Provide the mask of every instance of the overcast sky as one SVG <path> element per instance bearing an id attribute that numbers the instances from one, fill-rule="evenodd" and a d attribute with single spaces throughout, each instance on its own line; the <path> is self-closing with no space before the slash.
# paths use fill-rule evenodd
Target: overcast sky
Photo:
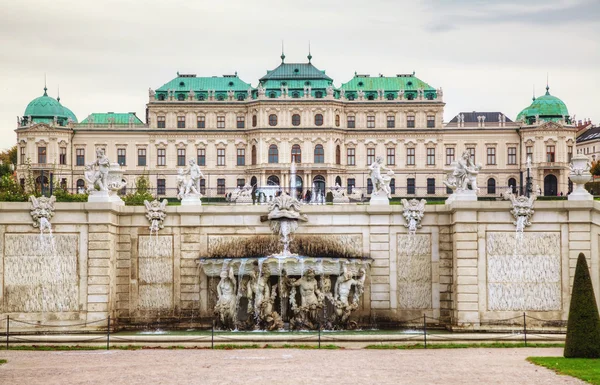
<path id="1" fill-rule="evenodd" d="M 354 72 L 389 75 L 416 71 L 416 76 L 436 88 L 443 87 L 446 105 L 444 118 L 446 122 L 460 111 L 501 111 L 513 120 L 519 111 L 530 104 L 533 86 L 537 95 L 543 94 L 548 73 L 551 93 L 565 101 L 571 115 L 600 122 L 598 90 L 600 86 L 600 0 L 425 0 L 421 1 L 387 0 L 274 0 L 141 0 L 137 1 L 41 0 L 0 0 L 0 150 L 15 144 L 16 116 L 22 115 L 28 102 L 43 93 L 45 73 L 50 95 L 56 97 L 59 85 L 61 102 L 74 111 L 80 121 L 92 112 L 137 112 L 143 119 L 149 87 L 157 88 L 175 77 L 177 71 L 205 76 L 239 73 L 240 78 L 256 86 L 259 78 L 280 63 L 281 40 L 285 45 L 286 62 L 305 62 L 310 40 L 314 65 L 327 71 L 337 86 L 351 79 Z"/>

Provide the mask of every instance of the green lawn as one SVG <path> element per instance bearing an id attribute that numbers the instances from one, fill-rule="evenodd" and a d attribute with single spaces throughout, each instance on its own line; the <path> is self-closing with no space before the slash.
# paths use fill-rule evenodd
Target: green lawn
<path id="1" fill-rule="evenodd" d="M 527 360 L 533 363 L 550 369 L 560 374 L 572 376 L 592 384 L 600 385 L 600 359 L 569 358 L 559 357 L 529 357 Z"/>

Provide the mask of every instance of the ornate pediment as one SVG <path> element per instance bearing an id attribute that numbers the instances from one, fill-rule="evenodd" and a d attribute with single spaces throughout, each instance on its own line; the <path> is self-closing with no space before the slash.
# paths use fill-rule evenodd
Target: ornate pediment
<path id="1" fill-rule="evenodd" d="M 544 123 L 540 125 L 535 129 L 540 130 L 559 130 L 564 128 L 564 126 L 554 122 L 544 122 Z"/>

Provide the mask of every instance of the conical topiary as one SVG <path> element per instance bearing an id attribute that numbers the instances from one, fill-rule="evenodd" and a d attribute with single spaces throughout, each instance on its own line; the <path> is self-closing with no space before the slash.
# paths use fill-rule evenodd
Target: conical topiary
<path id="1" fill-rule="evenodd" d="M 584 254 L 580 253 L 578 258 L 573 285 L 568 320 L 566 342 L 564 352 L 564 357 L 571 358 L 600 358 L 600 319 L 587 263 Z"/>

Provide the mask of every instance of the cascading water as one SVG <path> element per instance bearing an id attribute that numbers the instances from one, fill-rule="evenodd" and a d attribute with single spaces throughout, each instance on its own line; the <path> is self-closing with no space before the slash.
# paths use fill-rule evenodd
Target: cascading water
<path id="1" fill-rule="evenodd" d="M 296 182 L 296 164 L 293 160 L 290 167 L 290 182 L 291 194 L 290 194 L 293 199 L 297 199 Z"/>

